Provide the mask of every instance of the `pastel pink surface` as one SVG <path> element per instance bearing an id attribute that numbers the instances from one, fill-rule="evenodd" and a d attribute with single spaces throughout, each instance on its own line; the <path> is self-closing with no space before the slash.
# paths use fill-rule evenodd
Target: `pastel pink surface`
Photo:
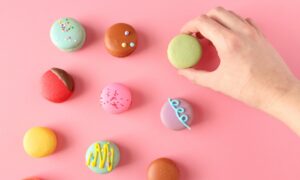
<path id="1" fill-rule="evenodd" d="M 36 176 L 46 180 L 119 180 L 124 179 L 137 180 L 146 179 L 148 164 L 159 157 L 168 157 L 175 161 L 180 169 L 183 180 L 300 180 L 300 139 L 280 122 L 271 117 L 211 90 L 194 85 L 178 75 L 176 70 L 169 63 L 166 56 L 166 50 L 169 40 L 178 33 L 184 23 L 218 5 L 222 5 L 243 15 L 255 19 L 267 37 L 281 54 L 291 69 L 300 77 L 299 49 L 300 45 L 300 24 L 298 23 L 300 15 L 300 1 L 272 0 L 235 1 L 229 0 L 175 0 L 171 1 L 153 0 L 129 0 L 123 1 L 75 0 L 45 0 L 41 1 L 33 0 L 22 1 L 12 0 L 1 0 L 0 5 L 1 34 L 0 55 L 1 100 L 0 117 L 0 160 L 0 179 L 19 180 L 27 177 Z M 52 44 L 49 37 L 49 31 L 53 21 L 64 16 L 74 17 L 84 24 L 87 31 L 87 42 L 79 52 L 70 53 L 59 52 Z M 91 143 L 103 139 L 110 139 L 119 145 L 122 155 L 120 166 L 111 173 L 103 176 L 94 173 L 85 167 L 85 151 Z M 59 67 L 67 70 L 73 77 L 77 87 L 69 100 L 61 104 L 56 104 L 46 101 L 40 94 L 40 76 L 51 67 Z M 103 41 L 104 33 L 109 26 L 118 22 L 125 22 L 133 25 L 139 34 L 139 45 L 134 53 L 124 59 L 115 58 L 106 52 Z M 176 132 L 166 129 L 160 121 L 160 108 L 168 97 L 181 97 L 193 103 L 195 118 L 191 131 L 182 131 Z M 59 144 L 57 153 L 42 159 L 33 159 L 27 156 L 22 147 L 22 138 L 26 130 L 33 126 L 46 126 L 53 129 L 58 135 Z M 130 110 L 123 114 L 113 115 L 102 110 L 99 106 L 99 94 L 103 87 L 112 82 L 119 82 L 128 86 L 132 92 L 134 100 Z M 216 60 L 215 54 L 204 46 L 203 58 L 200 63 L 209 62 Z"/>
<path id="2" fill-rule="evenodd" d="M 101 93 L 100 98 L 100 102 L 104 110 L 109 112 L 112 113 L 120 113 L 125 111 L 128 110 L 131 104 L 132 100 L 132 98 L 130 90 L 124 85 L 117 83 L 113 83 L 104 87 Z"/>

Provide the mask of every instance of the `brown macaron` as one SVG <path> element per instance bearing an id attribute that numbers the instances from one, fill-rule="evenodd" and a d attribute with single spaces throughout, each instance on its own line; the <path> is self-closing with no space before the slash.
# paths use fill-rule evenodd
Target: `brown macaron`
<path id="1" fill-rule="evenodd" d="M 124 57 L 129 55 L 136 49 L 137 45 L 137 35 L 135 29 L 130 25 L 123 23 L 118 23 L 113 25 L 106 31 L 104 40 L 105 42 L 105 46 L 109 53 L 114 56 L 119 57 Z"/>
<path id="2" fill-rule="evenodd" d="M 176 165 L 172 160 L 165 158 L 160 158 L 155 160 L 150 164 L 150 165 L 148 169 L 148 180 L 179 180 L 180 175 L 179 170 Z"/>

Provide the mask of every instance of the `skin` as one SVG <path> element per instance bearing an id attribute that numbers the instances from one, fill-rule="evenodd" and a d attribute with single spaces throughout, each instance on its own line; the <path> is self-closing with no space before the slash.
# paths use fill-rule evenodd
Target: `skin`
<path id="1" fill-rule="evenodd" d="M 179 74 L 199 85 L 204 86 L 232 97 L 269 114 L 280 120 L 284 123 L 300 136 L 300 82 L 292 73 L 284 62 L 283 59 L 267 40 L 255 23 L 250 18 L 243 18 L 233 12 L 222 7 L 218 7 L 211 10 L 206 14 L 200 16 L 186 23 L 181 30 L 182 33 L 196 35 L 198 37 L 207 39 L 212 42 L 218 53 L 220 60 L 220 65 L 215 71 L 209 72 L 192 68 L 179 70 Z"/>

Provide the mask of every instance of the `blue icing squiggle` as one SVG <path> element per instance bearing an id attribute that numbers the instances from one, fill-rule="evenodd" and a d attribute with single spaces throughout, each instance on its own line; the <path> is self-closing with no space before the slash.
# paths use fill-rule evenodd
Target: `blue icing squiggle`
<path id="1" fill-rule="evenodd" d="M 189 119 L 188 115 L 185 114 L 185 110 L 184 108 L 180 106 L 180 101 L 178 99 L 174 99 L 168 98 L 168 101 L 171 106 L 175 112 L 178 119 L 187 129 L 191 130 L 190 126 L 187 123 L 187 122 Z"/>

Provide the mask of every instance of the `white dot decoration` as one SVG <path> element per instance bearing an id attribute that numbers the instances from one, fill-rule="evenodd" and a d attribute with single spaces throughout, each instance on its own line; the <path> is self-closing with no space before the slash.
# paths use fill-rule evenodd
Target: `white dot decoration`
<path id="1" fill-rule="evenodd" d="M 134 47 L 135 45 L 135 43 L 134 42 L 130 42 L 129 46 L 130 44 L 130 47 Z"/>
<path id="2" fill-rule="evenodd" d="M 126 36 L 127 36 L 131 33 L 129 31 L 125 31 L 124 34 Z"/>

